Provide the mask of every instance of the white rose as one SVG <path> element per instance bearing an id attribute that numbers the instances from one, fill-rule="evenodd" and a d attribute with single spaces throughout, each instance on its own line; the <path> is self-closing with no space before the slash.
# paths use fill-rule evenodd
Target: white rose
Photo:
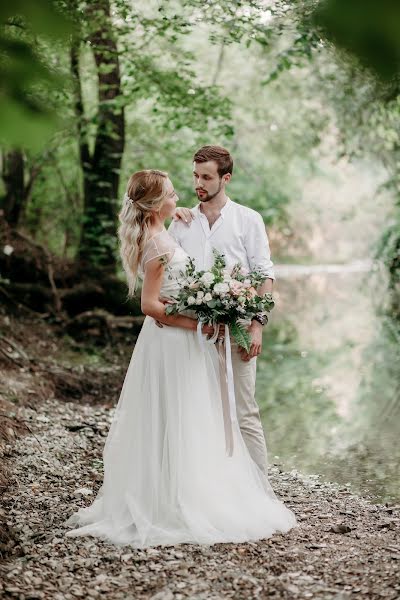
<path id="1" fill-rule="evenodd" d="M 200 279 L 201 282 L 207 287 L 209 287 L 213 282 L 215 278 L 213 274 L 210 272 L 205 272 Z"/>
<path id="2" fill-rule="evenodd" d="M 229 285 L 226 283 L 216 283 L 214 287 L 214 292 L 217 294 L 222 295 L 228 292 L 229 290 Z"/>
<path id="3" fill-rule="evenodd" d="M 251 287 L 251 283 L 250 279 L 245 279 L 243 282 L 244 287 L 247 288 Z"/>
<path id="4" fill-rule="evenodd" d="M 223 271 L 223 281 L 225 282 L 229 282 L 231 279 L 231 272 L 229 270 L 225 269 Z"/>
<path id="5" fill-rule="evenodd" d="M 208 301 L 212 300 L 212 295 L 210 293 L 206 293 L 204 297 L 204 302 L 208 302 Z"/>
<path id="6" fill-rule="evenodd" d="M 202 298 L 197 298 L 196 301 L 196 305 L 201 305 L 203 302 L 203 298 L 201 297 Z"/>
<path id="7" fill-rule="evenodd" d="M 204 296 L 204 292 L 202 291 L 198 291 L 197 294 L 197 299 L 202 299 Z"/>
<path id="8" fill-rule="evenodd" d="M 192 296 L 188 297 L 187 301 L 188 305 L 192 305 L 196 303 L 196 298 Z"/>

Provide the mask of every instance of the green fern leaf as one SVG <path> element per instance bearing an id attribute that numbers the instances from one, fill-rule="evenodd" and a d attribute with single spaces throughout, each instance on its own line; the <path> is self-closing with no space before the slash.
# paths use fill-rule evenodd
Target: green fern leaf
<path id="1" fill-rule="evenodd" d="M 236 343 L 240 346 L 246 349 L 247 352 L 250 352 L 251 338 L 247 330 L 242 326 L 236 323 L 230 324 L 230 331 Z"/>

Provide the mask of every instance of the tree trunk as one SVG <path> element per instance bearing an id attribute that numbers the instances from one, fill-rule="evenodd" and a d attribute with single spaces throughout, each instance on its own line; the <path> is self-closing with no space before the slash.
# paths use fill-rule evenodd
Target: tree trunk
<path id="1" fill-rule="evenodd" d="M 6 153 L 3 158 L 3 179 L 5 187 L 5 194 L 2 200 L 1 206 L 4 212 L 4 218 L 11 227 L 17 227 L 24 208 L 26 198 L 24 180 L 24 159 L 21 150 L 14 150 Z"/>
<path id="2" fill-rule="evenodd" d="M 81 270 L 90 274 L 100 270 L 112 273 L 116 271 L 116 254 L 117 202 L 119 182 L 119 174 L 124 147 L 125 135 L 124 110 L 122 103 L 117 103 L 121 96 L 121 86 L 117 44 L 113 36 L 109 0 L 97 0 L 87 6 L 88 21 L 94 25 L 90 40 L 97 68 L 99 106 L 97 118 L 97 130 L 93 154 L 90 153 L 84 125 L 84 116 L 78 63 L 79 59 L 79 44 L 76 40 L 71 47 L 71 68 L 75 82 L 75 106 L 79 122 L 80 158 L 83 175 L 84 213 L 78 254 Z"/>

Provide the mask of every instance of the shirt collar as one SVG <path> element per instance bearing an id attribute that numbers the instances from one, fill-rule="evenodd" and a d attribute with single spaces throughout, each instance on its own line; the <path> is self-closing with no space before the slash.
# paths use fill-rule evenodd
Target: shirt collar
<path id="1" fill-rule="evenodd" d="M 230 207 L 233 203 L 231 199 L 228 196 L 225 204 L 221 209 L 220 213 L 223 218 L 224 218 L 225 214 Z M 200 209 L 201 203 L 197 204 L 192 210 L 195 211 L 201 215 L 205 214 L 201 212 Z"/>

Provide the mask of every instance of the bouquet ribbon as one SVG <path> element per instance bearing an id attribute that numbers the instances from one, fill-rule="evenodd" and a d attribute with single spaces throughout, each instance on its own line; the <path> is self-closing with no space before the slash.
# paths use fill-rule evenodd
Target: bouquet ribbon
<path id="1" fill-rule="evenodd" d="M 218 338 L 219 327 L 215 324 L 215 330 L 213 336 L 209 339 L 204 340 L 202 333 L 202 322 L 199 321 L 197 328 L 197 334 L 200 345 L 204 350 L 204 343 L 210 343 L 214 344 L 218 339 L 218 354 L 222 405 L 225 439 L 225 445 L 228 456 L 232 456 L 234 447 L 233 436 L 233 424 L 237 422 L 234 388 L 231 348 L 229 328 L 225 323 L 225 335 L 223 340 Z"/>

